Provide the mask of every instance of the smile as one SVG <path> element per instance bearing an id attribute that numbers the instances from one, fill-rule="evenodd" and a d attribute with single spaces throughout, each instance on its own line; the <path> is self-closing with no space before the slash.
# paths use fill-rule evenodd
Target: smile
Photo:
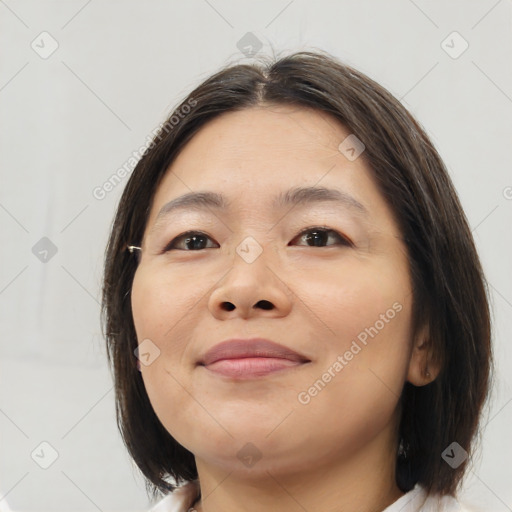
<path id="1" fill-rule="evenodd" d="M 242 358 L 221 359 L 204 366 L 208 371 L 221 375 L 237 379 L 248 379 L 266 376 L 278 372 L 291 369 L 306 364 L 306 361 L 293 361 L 288 359 L 269 357 L 248 357 Z"/>

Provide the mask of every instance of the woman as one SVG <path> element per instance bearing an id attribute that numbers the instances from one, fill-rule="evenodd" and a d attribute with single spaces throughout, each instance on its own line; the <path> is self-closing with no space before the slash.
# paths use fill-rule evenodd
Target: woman
<path id="1" fill-rule="evenodd" d="M 491 363 L 490 320 L 486 283 L 468 224 L 444 164 L 421 127 L 391 94 L 367 77 L 323 52 L 299 52 L 264 65 L 229 65 L 193 90 L 164 124 L 137 165 L 120 200 L 106 253 L 103 302 L 107 347 L 114 374 L 119 428 L 130 454 L 146 478 L 149 491 L 168 494 L 153 510 L 195 511 L 390 511 L 465 510 L 455 497 L 466 470 L 488 388 Z"/>

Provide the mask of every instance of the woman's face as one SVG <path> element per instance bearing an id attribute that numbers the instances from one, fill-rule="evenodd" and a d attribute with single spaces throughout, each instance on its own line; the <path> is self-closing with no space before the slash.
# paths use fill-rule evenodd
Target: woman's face
<path id="1" fill-rule="evenodd" d="M 391 213 L 361 157 L 355 158 L 361 148 L 334 118 L 314 110 L 275 106 L 224 114 L 203 127 L 179 154 L 157 189 L 144 236 L 142 257 L 134 278 L 131 300 L 140 353 L 143 381 L 155 413 L 170 434 L 200 460 L 233 471 L 295 471 L 347 458 L 379 438 L 394 446 L 398 400 L 413 365 L 411 330 L 412 293 L 406 249 Z M 206 352 L 218 343 L 233 338 L 266 338 L 297 352 L 310 362 L 286 364 L 282 369 L 264 374 L 252 373 L 246 366 L 240 375 L 226 375 L 199 364 Z M 192 192 L 207 192 L 224 196 L 225 208 L 200 203 L 170 210 L 167 203 Z M 325 188 L 339 193 L 338 199 L 321 192 L 292 195 L 300 187 Z M 200 231 L 196 239 L 176 238 L 187 231 Z M 299 198 L 298 202 L 277 201 L 277 197 Z"/>

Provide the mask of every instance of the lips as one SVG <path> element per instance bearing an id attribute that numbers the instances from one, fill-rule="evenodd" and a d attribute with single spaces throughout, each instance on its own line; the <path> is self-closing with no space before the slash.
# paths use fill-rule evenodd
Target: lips
<path id="1" fill-rule="evenodd" d="M 221 360 L 240 360 L 248 358 L 255 358 L 278 359 L 299 363 L 303 363 L 311 361 L 307 357 L 289 348 L 269 340 L 257 338 L 251 339 L 233 339 L 227 340 L 216 345 L 206 352 L 198 364 L 205 366 L 209 366 Z"/>

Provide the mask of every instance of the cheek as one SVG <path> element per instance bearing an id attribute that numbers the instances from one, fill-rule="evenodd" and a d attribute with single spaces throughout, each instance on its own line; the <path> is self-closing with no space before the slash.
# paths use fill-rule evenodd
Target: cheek
<path id="1" fill-rule="evenodd" d="M 168 371 L 170 367 L 177 368 L 185 346 L 174 335 L 172 347 L 166 341 L 175 326 L 184 315 L 186 306 L 182 283 L 168 274 L 164 279 L 156 277 L 159 273 L 149 266 L 140 265 L 135 274 L 132 287 L 131 300 L 133 319 L 140 351 L 145 350 L 151 353 L 150 364 L 145 364 L 141 357 L 141 373 L 147 395 L 156 415 L 173 436 L 173 431 L 168 428 L 176 422 L 169 421 L 169 404 L 173 404 L 172 410 L 185 411 L 188 405 L 179 383 L 182 379 L 173 372 Z M 149 345 L 147 340 L 152 341 Z"/>
<path id="2" fill-rule="evenodd" d="M 161 308 L 156 300 L 155 287 L 155 282 L 151 278 L 151 274 L 139 266 L 134 276 L 131 293 L 131 303 L 133 319 L 136 332 L 139 343 L 145 338 L 152 338 L 152 334 L 155 326 L 155 319 L 157 322 L 161 312 Z"/>
<path id="3" fill-rule="evenodd" d="M 178 409 L 183 416 L 187 418 L 187 412 L 195 404 L 184 390 L 188 387 L 187 376 L 191 362 L 186 351 L 196 322 L 193 312 L 201 305 L 200 300 L 205 292 L 196 286 L 189 285 L 193 279 L 182 272 L 166 273 L 149 265 L 138 267 L 133 282 L 131 296 L 132 311 L 139 347 L 149 348 L 151 355 L 150 364 L 141 363 L 141 373 L 148 397 L 155 413 L 171 434 L 181 439 L 180 432 L 173 428 L 181 426 L 174 417 L 174 411 Z"/>
<path id="4" fill-rule="evenodd" d="M 390 396 L 392 402 L 399 397 L 406 377 L 412 342 L 410 334 L 412 297 L 406 271 L 391 273 L 386 269 L 368 265 L 362 272 L 354 268 L 334 271 L 325 276 L 318 273 L 308 282 L 302 276 L 301 287 L 305 302 L 314 313 L 310 317 L 316 328 L 311 330 L 311 345 L 321 347 L 318 363 L 312 383 L 319 379 L 319 389 L 325 381 L 329 381 L 327 393 L 333 398 L 333 407 L 338 399 L 340 403 L 352 403 L 355 410 L 361 407 L 377 410 L 379 403 L 373 400 L 381 391 Z"/>
<path id="5" fill-rule="evenodd" d="M 171 273 L 162 271 L 147 264 L 138 268 L 133 281 L 131 296 L 132 311 L 136 331 L 139 342 L 146 338 L 151 339 L 163 349 L 165 340 L 178 322 L 182 321 L 193 308 L 197 300 L 197 292 L 193 293 L 197 287 L 187 285 L 187 276 L 175 272 Z"/>
<path id="6" fill-rule="evenodd" d="M 410 308 L 408 303 L 393 301 L 394 295 L 382 294 L 381 299 L 373 303 L 363 296 L 353 295 L 346 305 L 343 300 L 336 304 L 338 314 L 331 317 L 331 326 L 336 335 L 330 334 L 322 356 L 298 391 L 296 414 L 297 433 L 304 434 L 303 429 L 317 425 L 320 417 L 322 435 L 313 441 L 317 453 L 325 453 L 326 458 L 335 445 L 346 457 L 349 452 L 356 451 L 389 425 L 396 419 L 397 407 L 407 372 L 409 356 L 409 322 Z"/>
<path id="7" fill-rule="evenodd" d="M 372 264 L 352 260 L 349 265 L 341 266 L 330 265 L 324 268 L 320 266 L 313 272 L 302 272 L 294 281 L 294 292 L 302 300 L 302 306 L 307 306 L 305 312 L 309 312 L 308 323 L 315 325 L 322 338 L 326 337 L 342 349 L 346 340 L 359 337 L 362 342 L 376 332 L 388 333 L 399 325 L 406 323 L 410 313 L 409 309 L 411 296 L 407 272 L 403 270 L 391 273 L 385 262 Z"/>

